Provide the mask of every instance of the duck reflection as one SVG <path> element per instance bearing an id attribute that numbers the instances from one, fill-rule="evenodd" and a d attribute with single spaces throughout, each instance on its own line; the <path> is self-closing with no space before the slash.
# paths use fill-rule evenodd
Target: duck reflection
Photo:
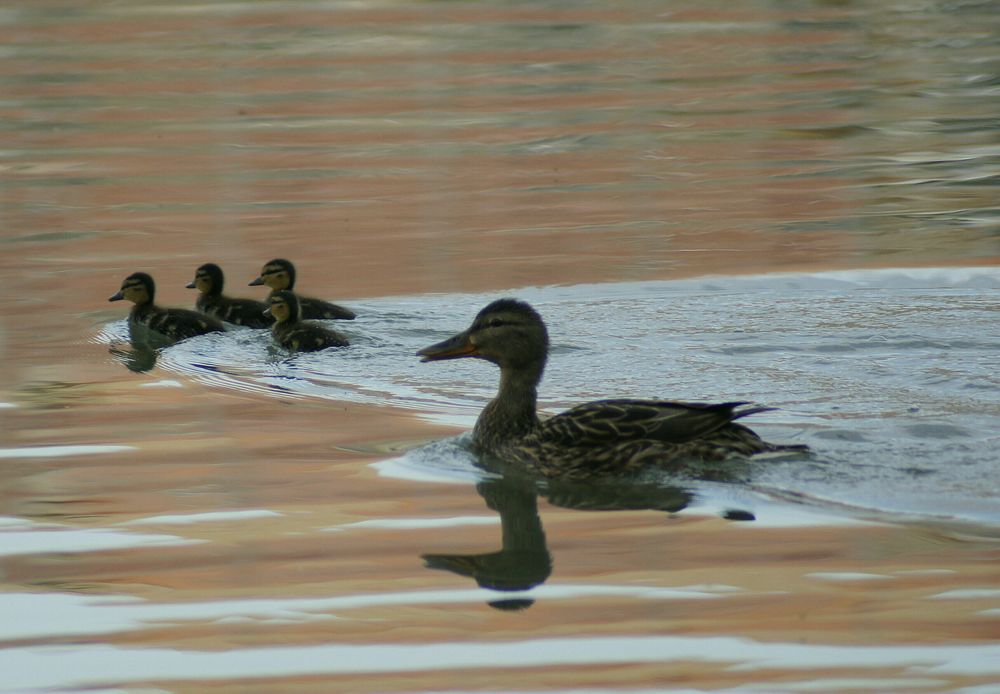
<path id="1" fill-rule="evenodd" d="M 580 482 L 553 480 L 539 482 L 511 474 L 482 481 L 475 487 L 489 508 L 499 513 L 501 522 L 501 550 L 477 554 L 422 554 L 426 568 L 445 570 L 473 579 L 480 587 L 503 592 L 525 591 L 543 583 L 551 574 L 553 562 L 537 507 L 538 496 L 542 495 L 551 504 L 565 508 L 590 511 L 609 510 L 657 510 L 673 513 L 685 508 L 692 499 L 692 494 L 684 489 L 657 483 L 625 482 L 597 486 Z M 529 598 L 512 598 L 488 602 L 489 606 L 503 610 L 525 610 L 535 602 Z"/>
<path id="2" fill-rule="evenodd" d="M 130 371 L 141 373 L 150 371 L 156 366 L 160 350 L 176 342 L 140 324 L 129 324 L 129 338 L 127 342 L 117 342 L 111 345 L 108 352 Z"/>
<path id="3" fill-rule="evenodd" d="M 537 508 L 537 492 L 530 480 L 511 478 L 488 479 L 477 484 L 476 489 L 490 509 L 500 513 L 502 549 L 493 552 L 477 554 L 426 554 L 422 556 L 428 568 L 447 570 L 462 576 L 473 578 L 480 587 L 506 592 L 524 591 L 544 582 L 551 575 L 552 561 Z M 534 603 L 529 599 L 495 600 L 489 604 L 498 609 L 525 609 Z"/>

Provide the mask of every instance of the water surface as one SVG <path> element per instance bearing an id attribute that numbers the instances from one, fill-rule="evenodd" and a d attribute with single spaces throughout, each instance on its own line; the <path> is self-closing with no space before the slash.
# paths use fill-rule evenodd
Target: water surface
<path id="1" fill-rule="evenodd" d="M 753 481 L 768 488 L 873 510 L 986 521 L 1000 526 L 1000 472 L 997 467 L 995 424 L 1000 413 L 1000 384 L 994 367 L 1000 347 L 996 300 L 1000 273 L 992 267 L 716 277 L 692 280 L 512 289 L 548 317 L 553 354 L 541 392 L 540 407 L 553 413 L 584 400 L 605 397 L 642 397 L 700 401 L 749 400 L 781 409 L 755 418 L 752 424 L 770 440 L 809 444 L 817 453 L 752 468 Z M 481 408 L 496 393 L 497 369 L 478 361 L 421 364 L 414 356 L 418 349 L 461 330 L 494 294 L 445 294 L 374 299 L 356 304 L 363 318 L 336 326 L 352 339 L 352 349 L 293 355 L 276 348 L 267 331 L 241 330 L 187 341 L 158 354 L 158 368 L 213 386 L 290 400 L 319 399 L 412 410 L 426 420 L 471 429 Z M 453 447 L 412 451 L 410 462 L 474 476 L 477 462 L 458 440 Z M 94 338 L 102 342 L 125 341 L 128 328 L 122 320 Z"/>

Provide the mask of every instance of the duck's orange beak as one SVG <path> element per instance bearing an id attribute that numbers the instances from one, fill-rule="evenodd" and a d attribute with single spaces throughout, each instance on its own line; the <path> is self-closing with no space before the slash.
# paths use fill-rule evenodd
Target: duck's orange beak
<path id="1" fill-rule="evenodd" d="M 478 348 L 470 339 L 469 331 L 465 331 L 448 339 L 424 348 L 416 354 L 422 357 L 421 361 L 425 362 L 479 356 Z"/>

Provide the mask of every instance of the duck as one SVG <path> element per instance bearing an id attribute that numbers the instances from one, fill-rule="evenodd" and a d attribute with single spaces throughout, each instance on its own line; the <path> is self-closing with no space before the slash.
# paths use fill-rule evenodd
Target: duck
<path id="1" fill-rule="evenodd" d="M 275 341 L 286 349 L 297 352 L 310 352 L 322 350 L 331 347 L 345 347 L 349 345 L 348 339 L 340 333 L 313 322 L 301 320 L 301 308 L 298 296 L 289 290 L 278 290 L 271 293 L 267 312 L 275 321 L 271 329 Z"/>
<path id="2" fill-rule="evenodd" d="M 537 415 L 537 390 L 547 362 L 549 345 L 548 331 L 540 314 L 529 303 L 507 297 L 490 303 L 477 314 L 470 327 L 452 337 L 419 350 L 417 354 L 425 362 L 467 358 L 483 359 L 500 367 L 500 381 L 497 394 L 481 411 L 471 435 L 476 453 L 527 469 L 546 478 L 585 479 L 603 475 L 628 475 L 653 466 L 673 472 L 688 472 L 691 465 L 771 452 L 807 452 L 808 446 L 767 443 L 749 428 L 734 421 L 775 408 L 755 406 L 746 401 L 715 403 L 678 402 L 665 400 L 609 399 L 587 402 L 543 420 Z"/>
<path id="3" fill-rule="evenodd" d="M 142 326 L 172 341 L 176 341 L 208 333 L 225 331 L 224 325 L 216 318 L 191 310 L 179 308 L 166 308 L 155 305 L 155 282 L 149 274 L 142 272 L 136 272 L 129 275 L 124 279 L 118 292 L 109 297 L 109 301 L 129 300 L 134 304 L 129 314 L 130 331 Z"/>
<path id="4" fill-rule="evenodd" d="M 252 328 L 269 328 L 275 320 L 263 312 L 269 307 L 265 303 L 251 299 L 227 297 L 223 293 L 224 275 L 220 266 L 214 263 L 206 263 L 197 268 L 194 280 L 185 286 L 190 289 L 197 288 L 200 293 L 196 303 L 197 310 L 223 321 Z"/>
<path id="5" fill-rule="evenodd" d="M 271 295 L 280 290 L 294 291 L 294 287 L 296 279 L 296 269 L 291 261 L 281 258 L 277 258 L 266 263 L 263 267 L 259 276 L 250 282 L 249 286 L 265 285 L 271 288 Z M 354 312 L 342 306 L 319 299 L 299 296 L 299 301 L 303 319 L 326 319 L 353 320 L 357 317 Z"/>

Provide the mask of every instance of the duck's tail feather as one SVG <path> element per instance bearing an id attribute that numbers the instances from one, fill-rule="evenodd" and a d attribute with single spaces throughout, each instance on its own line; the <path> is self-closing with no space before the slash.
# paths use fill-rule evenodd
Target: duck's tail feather
<path id="1" fill-rule="evenodd" d="M 734 412 L 732 419 L 733 420 L 764 412 L 775 411 L 779 409 L 775 407 L 761 406 L 755 406 L 747 409 L 739 410 Z M 736 406 L 750 403 L 734 403 Z"/>

